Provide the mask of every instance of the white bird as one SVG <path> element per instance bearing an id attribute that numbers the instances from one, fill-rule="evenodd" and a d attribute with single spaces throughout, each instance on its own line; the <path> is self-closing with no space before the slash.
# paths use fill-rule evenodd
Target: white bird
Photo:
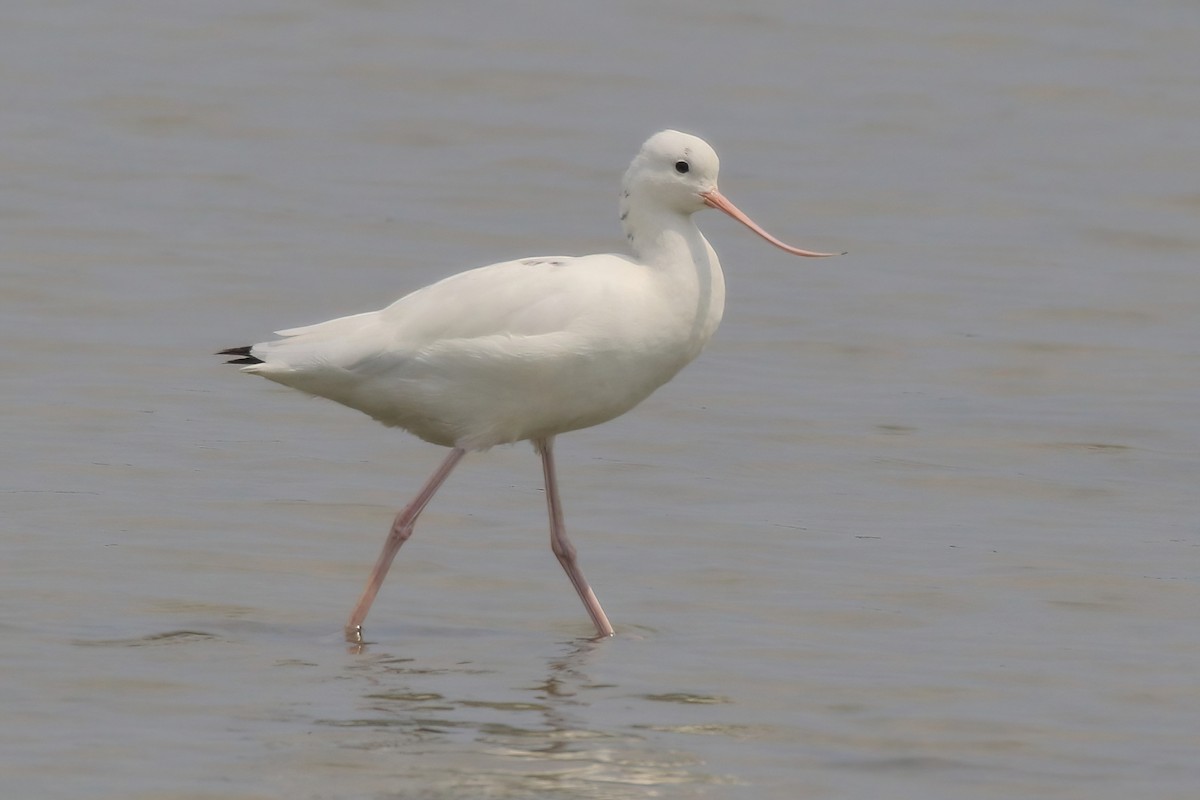
<path id="1" fill-rule="evenodd" d="M 724 309 L 725 285 L 717 255 L 691 218 L 707 205 L 727 213 L 773 244 L 797 256 L 830 256 L 782 244 L 752 221 L 717 190 L 719 158 L 705 140 L 669 129 L 648 138 L 624 175 L 619 215 L 632 254 L 524 258 L 465 271 L 407 295 L 383 309 L 276 332 L 282 339 L 220 351 L 247 372 L 362 411 L 385 425 L 403 428 L 424 440 L 452 450 L 408 506 L 398 513 L 361 597 L 346 625 L 347 639 L 361 642 L 362 624 L 398 550 L 412 533 L 417 517 L 466 452 L 529 439 L 542 459 L 553 549 L 602 638 L 613 635 L 613 628 L 580 569 L 565 530 L 555 473 L 552 444 L 556 435 L 609 421 L 636 406 L 698 355 L 718 327 Z"/>

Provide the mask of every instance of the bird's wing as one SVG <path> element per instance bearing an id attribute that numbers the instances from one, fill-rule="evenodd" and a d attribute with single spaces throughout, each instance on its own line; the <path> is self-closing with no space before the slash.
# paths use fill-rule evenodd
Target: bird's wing
<path id="1" fill-rule="evenodd" d="M 531 258 L 495 264 L 457 274 L 405 296 L 380 312 L 382 319 L 395 330 L 398 345 L 416 347 L 448 339 L 469 339 L 494 335 L 533 336 L 565 331 L 585 320 L 608 299 L 613 288 L 627 283 L 634 265 L 630 258 L 616 255 Z"/>
<path id="2" fill-rule="evenodd" d="M 381 310 L 339 318 L 313 325 L 277 331 L 282 339 L 253 346 L 252 354 L 268 363 L 245 368 L 255 372 L 323 368 L 353 369 L 358 365 L 383 359 L 415 357 L 427 348 L 453 341 L 501 337 L 519 338 L 559 334 L 568 335 L 589 327 L 589 320 L 623 300 L 617 287 L 628 287 L 632 276 L 642 270 L 629 258 L 617 255 L 533 258 L 495 264 L 460 273 L 413 292 Z"/>

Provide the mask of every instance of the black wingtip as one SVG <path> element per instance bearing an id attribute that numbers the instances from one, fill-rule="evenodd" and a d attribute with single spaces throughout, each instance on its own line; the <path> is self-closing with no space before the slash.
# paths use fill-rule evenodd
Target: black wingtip
<path id="1" fill-rule="evenodd" d="M 241 356 L 241 358 L 232 359 L 225 362 L 229 364 L 255 364 L 264 363 L 262 359 L 257 358 L 250 354 L 252 346 L 242 346 L 223 350 L 218 352 L 217 355 L 226 355 Z"/>

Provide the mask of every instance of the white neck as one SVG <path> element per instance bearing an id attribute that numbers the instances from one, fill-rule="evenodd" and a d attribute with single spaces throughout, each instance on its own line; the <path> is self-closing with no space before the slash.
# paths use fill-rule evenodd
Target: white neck
<path id="1" fill-rule="evenodd" d="M 725 292 L 723 275 L 717 256 L 694 222 L 691 215 L 663 208 L 660 204 L 640 202 L 636 192 L 632 193 L 627 189 L 622 194 L 620 208 L 622 225 L 636 260 L 654 271 L 679 315 L 679 320 L 686 330 L 687 347 L 682 364 L 696 356 L 717 328 L 723 313 Z"/>
<path id="2" fill-rule="evenodd" d="M 622 227 L 634 255 L 640 261 L 648 265 L 662 265 L 673 264 L 686 265 L 706 261 L 711 249 L 690 215 L 664 208 L 657 204 L 641 202 L 637 194 L 627 189 L 623 192 L 619 206 Z"/>

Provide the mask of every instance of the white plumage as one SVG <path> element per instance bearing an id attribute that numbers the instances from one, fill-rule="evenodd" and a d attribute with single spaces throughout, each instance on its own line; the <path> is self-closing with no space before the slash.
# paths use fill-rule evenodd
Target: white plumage
<path id="1" fill-rule="evenodd" d="M 400 513 L 346 633 L 355 639 L 396 550 L 410 534 L 417 515 L 464 452 L 524 440 L 532 440 L 543 457 L 551 514 L 552 544 L 602 636 L 613 630 L 578 568 L 561 522 L 551 450 L 554 435 L 602 423 L 633 408 L 698 355 L 717 328 L 723 313 L 725 286 L 717 255 L 692 221 L 692 214 L 708 205 L 725 211 L 777 246 L 800 255 L 823 256 L 787 246 L 762 231 L 717 191 L 718 157 L 707 142 L 669 129 L 649 138 L 626 172 L 620 206 L 621 222 L 633 254 L 540 257 L 504 262 L 463 272 L 406 295 L 384 309 L 277 332 L 281 339 L 226 351 L 248 372 L 362 411 L 386 425 L 400 427 L 429 442 L 453 448 L 447 460 L 410 506 Z"/>

